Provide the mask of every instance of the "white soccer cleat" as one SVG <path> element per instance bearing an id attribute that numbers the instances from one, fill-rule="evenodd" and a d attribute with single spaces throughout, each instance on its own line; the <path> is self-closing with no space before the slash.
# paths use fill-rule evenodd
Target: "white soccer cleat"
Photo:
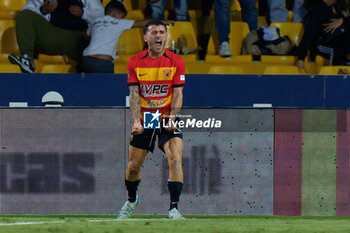
<path id="1" fill-rule="evenodd" d="M 118 215 L 118 219 L 127 219 L 131 217 L 135 207 L 136 206 L 138 205 L 140 201 L 138 195 L 136 197 L 136 201 L 134 202 L 126 201 L 124 205 L 122 207 Z"/>
<path id="2" fill-rule="evenodd" d="M 170 211 L 169 209 L 168 218 L 171 219 L 185 219 L 181 214 L 178 209 L 174 208 L 173 207 Z"/>

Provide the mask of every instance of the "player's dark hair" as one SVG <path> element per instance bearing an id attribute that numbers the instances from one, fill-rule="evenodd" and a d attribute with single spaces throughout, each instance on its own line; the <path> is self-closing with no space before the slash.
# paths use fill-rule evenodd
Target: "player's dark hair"
<path id="1" fill-rule="evenodd" d="M 128 12 L 127 11 L 124 5 L 120 1 L 116 0 L 112 0 L 106 5 L 105 10 L 105 15 L 109 15 L 113 10 L 119 10 L 120 12 L 125 14 L 126 16 Z"/>
<path id="2" fill-rule="evenodd" d="M 144 33 L 145 35 L 148 31 L 150 26 L 155 25 L 157 26 L 162 25 L 164 26 L 167 31 L 167 27 L 166 25 L 163 21 L 159 20 L 152 20 L 148 22 L 144 25 Z"/>

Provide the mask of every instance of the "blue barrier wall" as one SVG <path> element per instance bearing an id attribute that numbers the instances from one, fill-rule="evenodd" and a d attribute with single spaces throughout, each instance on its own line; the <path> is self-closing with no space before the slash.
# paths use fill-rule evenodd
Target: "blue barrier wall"
<path id="1" fill-rule="evenodd" d="M 241 106 L 251 106 L 255 103 L 269 103 L 276 107 L 299 107 L 303 108 L 318 107 L 346 107 L 350 106 L 349 97 L 350 80 L 341 76 L 288 76 L 266 75 L 261 76 L 255 75 L 186 75 L 186 86 L 184 90 L 184 106 L 207 106 L 218 107 Z M 41 106 L 41 99 L 43 95 L 49 91 L 58 91 L 64 98 L 65 102 L 65 106 L 125 106 L 125 97 L 129 93 L 126 83 L 126 75 L 96 74 L 68 74 L 0 74 L 0 106 L 8 106 L 10 102 L 28 102 L 28 106 Z"/>

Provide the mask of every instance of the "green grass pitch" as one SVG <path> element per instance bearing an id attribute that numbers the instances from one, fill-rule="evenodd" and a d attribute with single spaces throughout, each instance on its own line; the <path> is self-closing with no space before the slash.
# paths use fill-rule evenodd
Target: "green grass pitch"
<path id="1" fill-rule="evenodd" d="M 0 215 L 0 233 L 56 233 L 60 232 L 65 233 L 155 233 L 198 233 L 229 233 L 233 232 L 246 233 L 266 233 L 270 232 L 279 233 L 307 233 L 311 232 L 316 233 L 328 233 L 333 232 L 337 233 L 346 232 L 350 232 L 350 217 L 293 217 L 271 216 L 233 216 L 217 215 L 213 216 L 197 215 L 192 216 L 188 215 L 185 220 L 167 220 L 166 216 L 156 215 L 138 215 L 128 220 L 116 220 L 114 215 Z"/>

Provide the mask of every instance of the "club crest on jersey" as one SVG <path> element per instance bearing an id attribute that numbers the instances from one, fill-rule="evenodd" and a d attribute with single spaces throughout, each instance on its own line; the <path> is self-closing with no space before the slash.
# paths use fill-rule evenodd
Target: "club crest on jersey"
<path id="1" fill-rule="evenodd" d="M 172 71 L 168 69 L 164 69 L 166 70 L 163 70 L 163 75 L 165 78 L 169 78 Z"/>

